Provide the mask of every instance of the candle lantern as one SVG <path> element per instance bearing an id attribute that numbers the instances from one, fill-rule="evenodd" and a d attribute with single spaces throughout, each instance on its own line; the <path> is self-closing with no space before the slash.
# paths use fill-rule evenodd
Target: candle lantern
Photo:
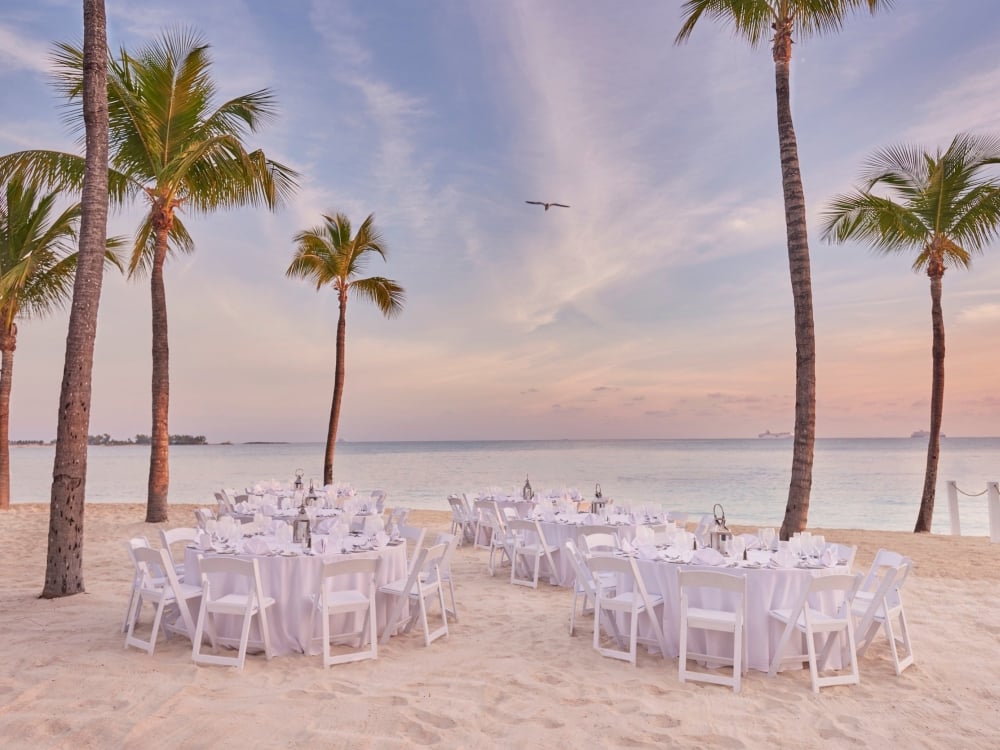
<path id="1" fill-rule="evenodd" d="M 729 543 L 733 538 L 733 533 L 728 528 L 726 524 L 726 519 L 723 508 L 720 504 L 715 504 L 713 509 L 714 521 L 714 526 L 710 532 L 710 544 L 711 548 L 721 553 L 726 553 Z"/>
<path id="2" fill-rule="evenodd" d="M 304 470 L 300 468 L 295 469 L 295 474 L 294 487 L 297 491 L 303 488 L 303 480 Z"/>
<path id="3" fill-rule="evenodd" d="M 591 503 L 591 513 L 598 513 L 604 510 L 606 503 L 603 498 L 601 486 L 598 482 L 595 486 L 595 494 L 594 499 Z"/>
<path id="4" fill-rule="evenodd" d="M 529 480 L 528 476 L 526 474 L 526 480 L 524 485 L 522 489 L 522 498 L 526 501 L 530 501 L 534 497 L 534 493 Z"/>

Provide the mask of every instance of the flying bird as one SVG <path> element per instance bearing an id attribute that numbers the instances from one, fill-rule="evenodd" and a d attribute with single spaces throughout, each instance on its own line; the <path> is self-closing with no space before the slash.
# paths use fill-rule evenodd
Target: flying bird
<path id="1" fill-rule="evenodd" d="M 570 206 L 563 204 L 553 202 L 549 203 L 536 201 L 524 201 L 528 204 L 544 206 L 544 210 L 548 211 L 550 207 L 555 206 L 560 207 L 569 208 Z"/>

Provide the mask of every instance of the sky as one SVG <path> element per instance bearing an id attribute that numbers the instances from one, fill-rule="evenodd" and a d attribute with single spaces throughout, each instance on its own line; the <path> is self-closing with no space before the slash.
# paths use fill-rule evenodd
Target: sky
<path id="1" fill-rule="evenodd" d="M 230 0 L 129 3 L 108 0 L 110 47 L 135 48 L 173 26 L 193 27 L 209 42 L 221 98 L 270 87 L 278 100 L 279 118 L 246 142 L 301 172 L 300 190 L 278 213 L 247 209 L 184 217 L 197 251 L 169 260 L 165 274 L 170 333 L 170 431 L 221 440 L 324 440 L 332 393 L 337 306 L 334 292 L 285 277 L 297 233 L 340 211 L 357 224 L 372 213 L 390 252 L 365 270 L 397 280 L 407 290 L 405 311 L 391 321 L 358 299 L 348 307 L 346 387 L 339 434 L 350 441 L 603 438 L 736 438 L 793 429 L 795 350 L 776 129 L 773 63 L 768 48 L 754 49 L 705 18 L 682 47 L 672 44 L 681 22 L 681 0 L 547 0 L 462 1 Z M 796 40 L 792 68 L 792 103 L 808 213 L 817 345 L 817 436 L 906 436 L 929 425 L 931 325 L 928 278 L 911 271 L 912 256 L 876 256 L 860 244 L 833 246 L 820 241 L 820 216 L 833 195 L 851 190 L 866 157 L 891 143 L 915 143 L 933 152 L 961 131 L 1000 134 L 1000 6 L 992 0 L 897 0 L 891 12 L 851 17 L 837 36 Z M 0 13 L 0 154 L 30 148 L 77 150 L 49 76 L 52 42 L 82 39 L 82 4 L 65 0 L 6 0 Z M 955 436 L 1000 435 L 1000 247 L 998 241 L 967 270 L 946 272 L 943 299 L 947 344 L 944 433 Z M 150 307 L 148 282 L 128 281 L 114 272 L 105 274 L 95 357 L 91 431 L 123 438 L 150 431 Z M 54 438 L 68 315 L 62 312 L 19 324 L 10 427 L 11 439 Z M 144 206 L 137 204 L 111 215 L 111 234 L 133 233 Z M 556 201 L 572 207 L 546 210 L 525 200 Z"/>

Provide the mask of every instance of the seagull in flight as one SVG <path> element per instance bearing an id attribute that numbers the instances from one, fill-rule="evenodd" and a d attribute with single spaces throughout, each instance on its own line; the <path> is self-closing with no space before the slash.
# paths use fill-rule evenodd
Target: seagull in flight
<path id="1" fill-rule="evenodd" d="M 550 207 L 555 206 L 559 207 L 570 208 L 570 206 L 564 204 L 552 202 L 528 201 L 524 201 L 528 204 L 544 206 L 544 210 L 548 211 Z"/>

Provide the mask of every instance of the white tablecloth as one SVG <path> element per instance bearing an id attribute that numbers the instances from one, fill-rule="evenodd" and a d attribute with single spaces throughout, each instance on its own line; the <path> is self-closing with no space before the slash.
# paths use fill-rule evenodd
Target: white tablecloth
<path id="1" fill-rule="evenodd" d="M 556 583 L 561 586 L 570 587 L 575 586 L 575 572 L 570 559 L 568 555 L 564 554 L 564 545 L 567 539 L 577 543 L 578 535 L 581 530 L 587 528 L 585 524 L 540 521 L 539 524 L 547 542 L 558 546 L 560 552 L 554 555 L 554 563 L 557 569 Z M 636 532 L 636 524 L 617 526 L 619 537 L 631 540 L 635 538 Z"/>
<path id="2" fill-rule="evenodd" d="M 681 569 L 714 570 L 729 574 L 746 576 L 747 646 L 749 668 L 767 672 L 785 625 L 767 614 L 773 609 L 789 609 L 795 605 L 813 577 L 848 572 L 846 565 L 823 569 L 730 568 L 684 565 L 669 562 L 637 560 L 638 569 L 649 593 L 662 595 L 664 602 L 661 621 L 669 657 L 679 656 L 680 598 L 677 572 Z M 691 629 L 689 633 L 689 651 L 732 657 L 732 637 L 727 635 Z M 692 589 L 689 595 L 689 606 L 711 608 L 733 607 L 736 594 L 716 590 Z M 841 602 L 843 597 L 837 593 L 826 593 L 815 604 L 832 613 Z M 833 649 L 828 664 L 828 668 L 840 668 L 840 649 Z M 652 632 L 644 618 L 640 622 L 640 637 L 653 638 Z M 788 653 L 798 653 L 801 638 L 793 636 Z"/>
<path id="3" fill-rule="evenodd" d="M 321 649 L 320 624 L 313 597 L 318 594 L 322 562 L 348 558 L 377 556 L 383 559 L 375 585 L 380 585 L 406 576 L 406 544 L 400 544 L 377 551 L 352 553 L 348 555 L 330 552 L 324 555 L 269 556 L 237 555 L 241 559 L 257 558 L 260 571 L 263 594 L 275 598 L 275 603 L 267 612 L 272 649 L 275 656 L 297 652 L 319 654 Z M 241 618 L 221 616 L 216 618 L 218 636 L 223 645 L 238 645 Z M 243 580 L 231 575 L 212 576 L 212 588 L 223 593 L 246 593 L 245 587 L 238 589 Z M 390 600 L 378 594 L 376 601 L 377 628 L 380 635 L 389 613 Z M 188 548 L 185 552 L 185 571 L 198 571 L 198 550 Z M 368 593 L 363 577 L 357 576 L 354 581 L 345 577 L 336 579 L 335 583 L 349 586 Z M 343 631 L 348 615 L 331 617 L 331 632 Z M 251 642 L 261 642 L 262 637 L 255 617 L 250 636 Z M 191 601 L 192 617 L 197 618 L 200 599 Z M 200 584 L 200 579 L 189 582 Z"/>

